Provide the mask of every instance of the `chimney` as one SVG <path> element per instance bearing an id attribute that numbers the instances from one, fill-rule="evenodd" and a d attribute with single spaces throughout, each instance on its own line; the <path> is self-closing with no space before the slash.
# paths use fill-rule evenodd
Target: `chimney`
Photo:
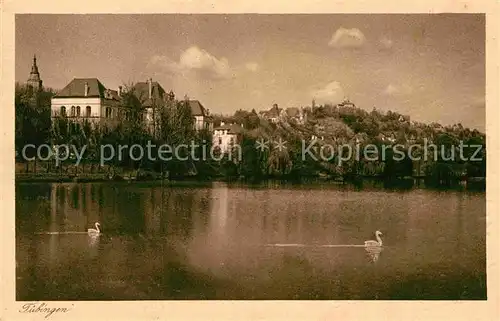
<path id="1" fill-rule="evenodd" d="M 88 86 L 88 82 L 85 82 L 84 92 L 84 96 L 87 97 L 88 95 L 88 91 L 89 87 Z"/>
<path id="2" fill-rule="evenodd" d="M 118 95 L 121 96 L 122 94 L 122 86 L 120 86 L 118 87 L 119 91 L 118 89 Z"/>
<path id="3" fill-rule="evenodd" d="M 150 100 L 152 97 L 152 78 L 149 78 L 148 81 L 149 97 Z"/>

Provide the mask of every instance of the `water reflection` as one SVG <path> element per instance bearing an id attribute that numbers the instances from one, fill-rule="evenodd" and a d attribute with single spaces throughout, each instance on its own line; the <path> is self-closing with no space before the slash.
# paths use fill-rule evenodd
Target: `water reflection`
<path id="1" fill-rule="evenodd" d="M 18 299 L 26 300 L 86 298 L 91 299 L 166 299 L 171 298 L 268 299 L 327 298 L 332 299 L 417 298 L 485 298 L 485 199 L 483 194 L 414 190 L 406 192 L 389 192 L 381 190 L 353 190 L 332 187 L 320 188 L 291 187 L 253 188 L 216 183 L 206 186 L 171 186 L 118 184 L 77 184 L 17 185 L 16 208 Z M 375 230 L 381 230 L 384 235 L 384 248 L 363 248 L 364 241 L 371 238 Z M 85 233 L 95 222 L 101 222 L 102 235 L 93 239 Z M 40 231 L 63 232 L 75 231 L 84 234 L 36 235 Z M 416 292 L 420 285 L 434 282 L 440 286 L 427 286 L 428 293 Z M 96 283 L 88 284 L 87 275 L 100 275 Z M 278 247 L 268 244 L 295 244 L 299 246 Z M 46 201 L 38 195 L 48 196 Z"/>
<path id="2" fill-rule="evenodd" d="M 370 259 L 375 263 L 378 261 L 381 251 L 382 253 L 383 248 L 381 247 L 368 247 L 364 249 L 367 253 Z"/>

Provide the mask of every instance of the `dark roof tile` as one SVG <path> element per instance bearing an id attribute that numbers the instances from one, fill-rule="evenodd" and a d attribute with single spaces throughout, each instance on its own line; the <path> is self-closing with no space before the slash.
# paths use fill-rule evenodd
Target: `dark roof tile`
<path id="1" fill-rule="evenodd" d="M 54 97 L 98 97 L 105 98 L 105 93 L 106 89 L 104 85 L 96 78 L 75 78 Z M 88 86 L 88 93 L 89 94 L 85 95 L 85 82 Z M 116 98 L 118 95 L 116 92 Z"/>
<path id="2" fill-rule="evenodd" d="M 157 102 L 161 102 L 165 101 L 166 95 L 165 97 L 166 92 L 158 82 L 152 82 L 152 99 L 149 98 L 149 82 L 137 82 L 133 87 L 133 93 L 139 100 L 144 107 L 151 107 L 153 104 L 153 100 L 156 100 Z"/>
<path id="3" fill-rule="evenodd" d="M 231 133 L 234 134 L 238 134 L 243 132 L 243 128 L 241 125 L 235 124 L 227 124 L 214 128 L 214 130 L 228 130 L 230 134 Z"/>
<path id="4" fill-rule="evenodd" d="M 197 100 L 189 100 L 189 104 L 191 108 L 192 115 L 195 116 L 207 116 L 207 112 L 203 105 Z"/>

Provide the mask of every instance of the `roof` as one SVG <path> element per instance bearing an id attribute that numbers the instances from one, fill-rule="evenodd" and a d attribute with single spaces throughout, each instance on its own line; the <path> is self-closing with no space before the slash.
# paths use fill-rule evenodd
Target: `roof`
<path id="1" fill-rule="evenodd" d="M 271 118 L 278 117 L 279 117 L 281 110 L 281 108 L 279 108 L 275 105 L 267 112 L 266 116 Z"/>
<path id="2" fill-rule="evenodd" d="M 348 100 L 349 99 L 344 99 L 341 103 L 337 104 L 337 106 L 342 107 L 355 107 L 355 104 Z"/>
<path id="3" fill-rule="evenodd" d="M 96 78 L 74 78 L 71 82 L 62 89 L 54 98 L 73 97 L 98 97 L 108 99 L 119 100 L 118 92 L 113 90 L 109 90 Z M 86 82 L 88 86 L 88 93 L 89 94 L 85 95 L 85 86 Z"/>
<path id="4" fill-rule="evenodd" d="M 153 100 L 156 100 L 157 103 L 165 100 L 165 96 L 166 92 L 158 82 L 152 82 L 152 99 L 149 98 L 149 82 L 137 82 L 133 87 L 133 91 L 134 95 L 138 98 L 141 103 L 143 107 L 151 107 L 153 104 Z"/>
<path id="5" fill-rule="evenodd" d="M 228 130 L 228 133 L 233 134 L 238 134 L 243 132 L 243 127 L 242 129 L 241 125 L 235 124 L 227 124 L 214 128 L 214 130 Z"/>
<path id="6" fill-rule="evenodd" d="M 197 100 L 189 100 L 189 104 L 191 108 L 192 115 L 195 116 L 207 116 L 207 112 L 203 105 Z"/>

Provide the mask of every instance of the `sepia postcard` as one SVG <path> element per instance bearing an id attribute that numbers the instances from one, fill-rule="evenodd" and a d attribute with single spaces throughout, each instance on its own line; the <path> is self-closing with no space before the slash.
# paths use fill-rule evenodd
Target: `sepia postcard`
<path id="1" fill-rule="evenodd" d="M 4 1 L 2 12 L 2 144 L 0 180 L 2 214 L 2 320 L 239 320 L 387 320 L 498 320 L 498 140 L 499 4 L 494 1 L 393 3 L 389 2 L 227 2 L 190 1 L 92 2 Z"/>

